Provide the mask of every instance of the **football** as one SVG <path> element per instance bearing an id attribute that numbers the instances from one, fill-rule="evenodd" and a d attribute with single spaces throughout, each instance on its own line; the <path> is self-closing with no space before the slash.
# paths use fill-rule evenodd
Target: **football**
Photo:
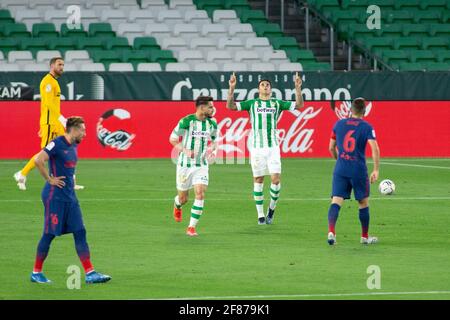
<path id="1" fill-rule="evenodd" d="M 393 194 L 395 190 L 395 186 L 394 182 L 388 179 L 384 179 L 386 180 L 381 181 L 379 185 L 379 192 L 384 195 L 389 195 Z"/>

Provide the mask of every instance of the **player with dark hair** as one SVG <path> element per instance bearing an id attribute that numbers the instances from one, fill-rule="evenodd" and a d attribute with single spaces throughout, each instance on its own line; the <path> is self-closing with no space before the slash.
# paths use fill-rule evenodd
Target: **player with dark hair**
<path id="1" fill-rule="evenodd" d="M 333 176 L 332 187 L 332 198 L 328 213 L 328 242 L 331 246 L 336 244 L 336 236 L 335 227 L 339 214 L 340 209 L 345 199 L 349 199 L 353 188 L 355 198 L 359 204 L 359 217 L 362 229 L 361 243 L 366 244 L 373 244 L 377 242 L 377 237 L 370 237 L 368 233 L 370 216 L 369 213 L 369 205 L 370 183 L 374 183 L 378 179 L 379 173 L 379 169 L 380 151 L 375 136 L 375 132 L 371 125 L 362 119 L 365 114 L 366 102 L 363 98 L 357 98 L 352 102 L 351 109 L 351 117 L 337 121 L 333 129 L 329 145 L 329 150 L 336 162 Z M 374 164 L 375 165 L 369 179 L 365 156 L 365 152 L 367 143 L 371 147 Z"/>
<path id="2" fill-rule="evenodd" d="M 194 187 L 195 199 L 191 211 L 191 218 L 187 229 L 186 234 L 190 236 L 197 236 L 196 226 L 203 212 L 205 193 L 209 180 L 208 164 L 215 156 L 217 132 L 217 123 L 212 118 L 214 111 L 213 98 L 208 96 L 200 96 L 195 100 L 196 112 L 181 119 L 170 135 L 170 143 L 176 148 L 179 153 L 177 164 L 176 182 L 178 193 L 174 200 L 174 219 L 178 222 L 182 222 L 182 207 L 188 200 L 189 190 Z M 212 147 L 208 148 L 209 141 L 212 141 Z"/>
<path id="3" fill-rule="evenodd" d="M 274 217 L 275 209 L 280 195 L 281 185 L 280 181 L 281 169 L 281 159 L 277 131 L 277 123 L 281 113 L 285 110 L 290 110 L 301 109 L 304 105 L 301 89 L 302 81 L 298 74 L 295 75 L 295 101 L 285 101 L 271 98 L 272 90 L 272 86 L 270 81 L 266 79 L 260 80 L 258 84 L 259 98 L 235 103 L 234 99 L 234 92 L 236 85 L 236 75 L 233 73 L 229 81 L 229 89 L 227 103 L 227 108 L 231 110 L 246 111 L 249 113 L 252 129 L 251 133 L 249 138 L 251 142 L 249 146 L 251 164 L 254 180 L 254 186 L 253 193 L 257 211 L 258 219 L 258 224 L 272 224 Z M 264 176 L 271 175 L 270 195 L 271 199 L 266 216 L 264 214 L 263 204 L 264 198 L 263 192 Z"/>
<path id="4" fill-rule="evenodd" d="M 62 57 L 55 57 L 50 60 L 50 71 L 42 80 L 40 84 L 40 95 L 41 99 L 40 114 L 40 126 L 39 135 L 41 139 L 41 148 L 43 148 L 51 141 L 57 137 L 65 134 L 66 118 L 61 114 L 60 107 L 60 100 L 61 90 L 57 79 L 62 76 L 64 68 L 64 61 Z M 29 173 L 35 166 L 35 159 L 36 155 L 34 155 L 27 163 L 22 170 L 15 173 L 14 177 L 20 190 L 26 190 L 26 180 Z M 83 186 L 75 185 L 76 190 L 85 188 Z"/>
<path id="5" fill-rule="evenodd" d="M 86 273 L 86 283 L 100 283 L 109 281 L 112 277 L 95 272 L 90 260 L 90 253 L 86 238 L 86 232 L 80 207 L 74 189 L 74 177 L 77 160 L 77 145 L 82 141 L 86 134 L 84 120 L 80 117 L 68 117 L 65 134 L 51 141 L 35 158 L 36 166 L 46 181 L 41 195 L 45 210 L 44 232 L 38 246 L 34 269 L 31 275 L 31 281 L 38 283 L 51 283 L 42 272 L 43 264 L 48 254 L 51 243 L 56 236 L 72 233 L 74 238 L 77 253 Z M 49 171 L 44 167 L 47 160 Z"/>

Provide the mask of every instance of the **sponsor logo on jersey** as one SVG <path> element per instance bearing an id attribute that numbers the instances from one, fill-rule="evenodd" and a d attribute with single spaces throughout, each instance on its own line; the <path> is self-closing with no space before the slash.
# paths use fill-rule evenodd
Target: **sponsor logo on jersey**
<path id="1" fill-rule="evenodd" d="M 257 113 L 274 113 L 276 112 L 276 108 L 259 107 L 257 107 L 256 110 Z"/>
<path id="2" fill-rule="evenodd" d="M 206 131 L 192 131 L 191 136 L 195 137 L 208 138 L 210 135 L 210 133 Z"/>

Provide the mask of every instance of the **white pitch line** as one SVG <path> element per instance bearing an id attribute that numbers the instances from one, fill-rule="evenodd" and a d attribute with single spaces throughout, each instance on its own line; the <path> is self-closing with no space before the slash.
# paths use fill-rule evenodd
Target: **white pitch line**
<path id="1" fill-rule="evenodd" d="M 396 295 L 417 295 L 440 294 L 450 294 L 450 291 L 418 291 L 416 292 L 376 292 L 362 293 L 322 294 L 297 294 L 275 295 L 265 295 L 243 296 L 215 296 L 193 297 L 169 298 L 145 299 L 146 300 L 211 300 L 218 299 L 216 300 L 233 299 L 255 299 L 278 298 L 297 298 L 320 297 L 340 297 L 363 296 L 373 296 Z"/>
<path id="2" fill-rule="evenodd" d="M 173 201 L 173 198 L 110 198 L 95 198 L 91 199 L 77 199 L 81 202 L 85 202 L 106 201 L 110 202 L 115 201 L 123 202 L 128 201 Z M 370 198 L 370 200 L 426 200 L 450 200 L 450 197 L 403 197 L 388 196 L 384 197 L 378 197 Z M 282 201 L 330 201 L 330 198 L 282 198 Z M 0 202 L 41 202 L 41 199 L 0 199 Z M 207 197 L 206 201 L 253 201 L 253 199 L 249 198 L 229 199 L 231 198 L 223 199 L 208 199 Z"/>
<path id="3" fill-rule="evenodd" d="M 426 165 L 410 164 L 404 163 L 386 162 L 381 161 L 380 164 L 381 165 L 393 165 L 411 167 L 424 168 L 439 169 L 443 169 L 450 170 L 450 167 L 438 166 Z"/>

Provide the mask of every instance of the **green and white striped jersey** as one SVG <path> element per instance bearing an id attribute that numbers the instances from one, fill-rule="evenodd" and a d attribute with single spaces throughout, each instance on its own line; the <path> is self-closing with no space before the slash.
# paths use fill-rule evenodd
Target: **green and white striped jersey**
<path id="1" fill-rule="evenodd" d="M 267 100 L 258 99 L 248 100 L 236 103 L 237 109 L 240 111 L 248 111 L 252 127 L 250 139 L 252 139 L 252 144 L 254 148 L 263 148 L 277 146 L 279 145 L 277 137 L 277 122 L 282 111 L 287 110 L 294 110 L 296 104 L 295 102 L 279 100 L 274 98 Z"/>
<path id="2" fill-rule="evenodd" d="M 173 139 L 178 139 L 181 135 L 183 148 L 189 150 L 193 151 L 196 156 L 192 158 L 183 152 L 180 152 L 177 164 L 183 167 L 195 167 L 208 166 L 208 163 L 206 159 L 206 154 L 209 141 L 215 141 L 217 137 L 217 124 L 214 120 L 207 118 L 203 121 L 197 119 L 195 114 L 191 114 L 181 119 L 172 132 L 171 137 Z"/>

